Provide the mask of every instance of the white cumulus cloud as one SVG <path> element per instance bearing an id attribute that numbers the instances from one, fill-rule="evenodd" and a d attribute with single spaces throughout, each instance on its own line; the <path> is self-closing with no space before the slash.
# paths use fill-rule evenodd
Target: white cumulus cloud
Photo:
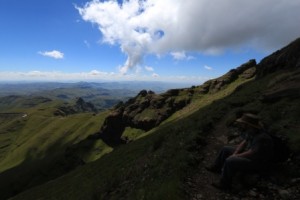
<path id="1" fill-rule="evenodd" d="M 239 49 L 243 47 L 253 48 L 257 50 L 272 51 L 279 48 L 300 36 L 300 0 L 265 0 L 261 1 L 257 0 L 250 1 L 234 0 L 129 0 L 123 1 L 121 5 L 117 0 L 107 0 L 105 1 L 93 0 L 80 7 L 77 8 L 84 21 L 90 22 L 96 25 L 101 33 L 104 43 L 108 43 L 112 45 L 119 45 L 122 52 L 128 56 L 123 66 L 120 67 L 120 71 L 125 73 L 131 68 L 140 64 L 143 60 L 144 54 L 156 54 L 158 55 L 173 52 L 174 59 L 186 59 L 186 54 L 181 52 L 196 52 L 212 54 L 218 54 L 227 49 Z"/>
<path id="2" fill-rule="evenodd" d="M 154 71 L 154 68 L 149 66 L 145 66 L 145 69 L 150 72 Z"/>
<path id="3" fill-rule="evenodd" d="M 40 52 L 42 51 L 38 52 L 39 54 L 44 56 L 49 57 L 56 59 L 63 59 L 64 57 L 64 53 L 61 52 L 56 50 L 52 50 L 54 51 L 48 51 Z"/>
<path id="4" fill-rule="evenodd" d="M 213 68 L 209 66 L 205 65 L 204 68 L 208 70 L 212 70 Z"/>
<path id="5" fill-rule="evenodd" d="M 187 54 L 183 51 L 179 52 L 171 52 L 170 54 L 172 55 L 175 60 L 189 60 L 194 59 L 194 57 L 186 55 Z"/>

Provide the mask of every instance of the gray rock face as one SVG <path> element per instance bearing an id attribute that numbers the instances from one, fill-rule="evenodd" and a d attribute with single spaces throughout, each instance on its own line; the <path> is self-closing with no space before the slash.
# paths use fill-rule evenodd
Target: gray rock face
<path id="1" fill-rule="evenodd" d="M 267 74 L 269 74 L 275 72 L 280 69 L 299 69 L 300 67 L 300 38 L 298 38 L 287 46 L 265 58 L 258 64 L 257 71 L 258 77 L 261 77 Z"/>

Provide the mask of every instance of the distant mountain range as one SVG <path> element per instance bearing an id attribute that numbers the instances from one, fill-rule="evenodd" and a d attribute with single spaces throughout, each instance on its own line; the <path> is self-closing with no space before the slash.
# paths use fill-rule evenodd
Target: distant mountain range
<path id="1" fill-rule="evenodd" d="M 71 101 L 78 97 L 82 98 L 86 101 L 93 103 L 97 109 L 102 110 L 109 108 L 121 101 L 125 101 L 129 98 L 137 95 L 139 91 L 144 89 L 153 91 L 157 93 L 161 93 L 171 88 L 177 87 L 183 87 L 188 84 L 172 83 L 154 82 L 126 81 L 122 82 L 101 82 L 103 83 L 89 82 L 63 83 L 57 82 L 30 82 L 0 83 L 0 98 L 13 95 L 37 97 L 43 97 L 53 99 L 57 99 L 65 101 Z"/>
<path id="2" fill-rule="evenodd" d="M 78 82 L 72 83 L 50 82 L 0 82 L 0 96 L 15 95 L 20 95 L 37 94 L 41 92 L 60 89 L 68 89 L 72 88 L 91 89 L 116 90 L 123 90 L 126 92 L 135 92 L 136 95 L 140 90 L 146 89 L 147 90 L 151 90 L 157 93 L 165 92 L 166 90 L 174 88 L 182 88 L 191 86 L 191 84 L 185 83 L 178 83 L 147 81 L 123 81 L 119 82 L 115 81 L 113 82 Z"/>

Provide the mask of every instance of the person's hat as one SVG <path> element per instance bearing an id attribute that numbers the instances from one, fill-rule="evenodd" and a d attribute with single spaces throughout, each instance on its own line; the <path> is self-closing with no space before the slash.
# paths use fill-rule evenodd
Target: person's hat
<path id="1" fill-rule="evenodd" d="M 242 117 L 237 119 L 236 122 L 243 123 L 251 126 L 258 129 L 262 129 L 262 126 L 258 116 L 250 113 L 246 113 L 242 115 Z"/>

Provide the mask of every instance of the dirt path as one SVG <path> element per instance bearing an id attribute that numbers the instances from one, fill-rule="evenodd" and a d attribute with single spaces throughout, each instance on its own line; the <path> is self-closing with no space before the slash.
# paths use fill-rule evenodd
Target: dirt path
<path id="1" fill-rule="evenodd" d="M 219 149 L 227 143 L 227 140 L 225 132 L 227 128 L 225 124 L 225 120 L 221 120 L 216 126 L 210 135 L 207 139 L 207 145 L 203 148 L 201 152 L 201 156 L 203 156 L 202 161 L 198 167 L 198 173 L 189 179 L 187 183 L 189 188 L 189 193 L 192 200 L 201 200 L 232 199 L 231 195 L 223 192 L 214 188 L 211 184 L 212 182 L 216 182 L 220 179 L 220 175 L 209 172 L 204 168 L 214 162 Z"/>

